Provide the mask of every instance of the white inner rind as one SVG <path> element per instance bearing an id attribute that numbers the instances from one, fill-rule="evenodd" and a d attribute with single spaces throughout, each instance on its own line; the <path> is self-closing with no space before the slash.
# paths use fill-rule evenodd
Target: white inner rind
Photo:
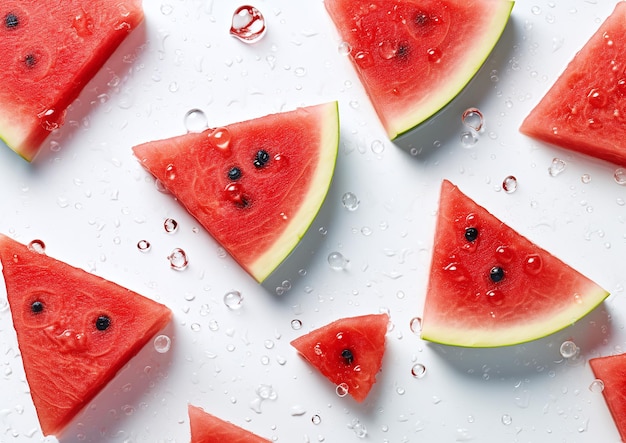
<path id="1" fill-rule="evenodd" d="M 302 204 L 296 213 L 292 215 L 284 232 L 279 236 L 271 247 L 249 266 L 249 272 L 258 282 L 262 282 L 291 252 L 300 241 L 314 220 L 322 205 L 329 189 L 333 176 L 338 152 L 339 138 L 339 119 L 337 102 L 328 103 L 309 108 L 310 112 L 314 110 L 319 113 L 318 117 L 320 130 L 319 145 L 319 155 L 314 175 L 306 195 L 302 195 Z"/>

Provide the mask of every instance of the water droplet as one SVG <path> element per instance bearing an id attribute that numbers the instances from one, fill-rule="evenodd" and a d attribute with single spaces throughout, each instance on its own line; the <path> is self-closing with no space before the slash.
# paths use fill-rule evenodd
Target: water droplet
<path id="1" fill-rule="evenodd" d="M 431 48 L 427 50 L 427 54 L 429 62 L 434 63 L 439 63 L 441 60 L 442 56 L 442 52 L 440 49 L 436 48 Z"/>
<path id="2" fill-rule="evenodd" d="M 626 185 L 626 169 L 624 168 L 617 168 L 614 172 L 613 176 L 616 183 L 620 185 Z"/>
<path id="3" fill-rule="evenodd" d="M 208 137 L 213 144 L 219 149 L 224 152 L 228 152 L 229 144 L 230 146 L 231 136 L 230 132 L 227 128 L 221 127 L 216 128 L 209 132 Z"/>
<path id="4" fill-rule="evenodd" d="M 559 351 L 561 356 L 566 359 L 571 359 L 578 356 L 580 349 L 574 342 L 570 340 L 565 340 L 560 346 Z"/>
<path id="5" fill-rule="evenodd" d="M 349 390 L 349 386 L 345 383 L 341 383 L 336 386 L 336 394 L 340 397 L 344 397 L 348 394 Z"/>
<path id="6" fill-rule="evenodd" d="M 338 46 L 338 50 L 339 54 L 345 56 L 349 55 L 352 49 L 349 43 L 345 42 L 341 42 Z"/>
<path id="7" fill-rule="evenodd" d="M 509 263 L 513 260 L 514 256 L 512 249 L 506 246 L 498 246 L 495 251 L 495 256 L 498 261 L 505 264 Z"/>
<path id="8" fill-rule="evenodd" d="M 153 343 L 154 345 L 155 350 L 159 353 L 166 353 L 170 350 L 171 346 L 171 340 L 169 336 L 161 334 L 161 335 L 156 336 Z"/>
<path id="9" fill-rule="evenodd" d="M 445 266 L 443 269 L 448 277 L 454 281 L 458 282 L 462 282 L 467 280 L 467 276 L 465 270 L 459 263 L 453 262 Z"/>
<path id="10" fill-rule="evenodd" d="M 45 254 L 45 244 L 42 240 L 36 239 L 35 239 L 28 243 L 28 249 L 34 252 L 41 254 Z"/>
<path id="11" fill-rule="evenodd" d="M 151 244 L 146 240 L 140 240 L 137 244 L 137 248 L 142 252 L 146 252 L 150 250 L 151 248 Z"/>
<path id="12" fill-rule="evenodd" d="M 385 148 L 384 143 L 380 140 L 373 140 L 370 147 L 372 152 L 375 154 L 381 154 L 383 153 Z"/>
<path id="13" fill-rule="evenodd" d="M 174 180 L 176 177 L 176 169 L 174 165 L 173 164 L 169 164 L 166 166 L 165 175 L 168 180 Z"/>
<path id="14" fill-rule="evenodd" d="M 466 132 L 462 132 L 460 137 L 462 146 L 465 148 L 472 148 L 477 143 L 478 139 L 474 133 L 465 131 Z"/>
<path id="15" fill-rule="evenodd" d="M 581 182 L 585 184 L 587 184 L 591 182 L 591 175 L 586 173 L 581 176 Z"/>
<path id="16" fill-rule="evenodd" d="M 565 170 L 566 166 L 566 162 L 558 158 L 553 158 L 552 162 L 549 168 L 548 169 L 550 176 L 555 177 L 562 173 Z"/>
<path id="17" fill-rule="evenodd" d="M 198 133 L 203 131 L 208 128 L 208 120 L 206 114 L 202 110 L 194 108 L 188 111 L 187 112 L 184 117 L 184 125 L 188 133 Z"/>
<path id="18" fill-rule="evenodd" d="M 397 52 L 398 48 L 398 44 L 394 41 L 389 40 L 385 40 L 381 42 L 380 41 L 378 49 L 379 54 L 383 59 L 388 60 L 394 58 Z"/>
<path id="19" fill-rule="evenodd" d="M 260 11 L 256 7 L 245 5 L 236 9 L 233 15 L 231 28 L 230 29 L 230 34 L 242 41 L 246 43 L 252 43 L 256 42 L 262 38 L 266 31 L 265 19 Z"/>
<path id="20" fill-rule="evenodd" d="M 478 108 L 472 107 L 465 110 L 462 115 L 462 120 L 463 124 L 472 130 L 480 133 L 483 128 L 484 122 L 484 118 L 482 113 Z"/>
<path id="21" fill-rule="evenodd" d="M 359 419 L 355 418 L 354 418 L 350 424 L 347 426 L 354 431 L 355 435 L 359 438 L 366 438 L 367 436 L 367 430 L 365 426 L 361 423 Z"/>
<path id="22" fill-rule="evenodd" d="M 92 17 L 81 8 L 81 10 L 74 18 L 72 22 L 72 26 L 76 31 L 78 35 L 82 37 L 86 37 L 93 34 L 93 26 L 94 26 Z"/>
<path id="23" fill-rule="evenodd" d="M 426 368 L 423 364 L 419 363 L 417 363 L 412 366 L 411 371 L 411 375 L 415 378 L 420 379 L 424 377 L 426 373 Z"/>
<path id="24" fill-rule="evenodd" d="M 542 269 L 542 261 L 541 257 L 537 254 L 531 254 L 526 257 L 524 264 L 524 270 L 528 273 L 532 275 L 536 275 L 540 273 Z"/>
<path id="25" fill-rule="evenodd" d="M 603 392 L 605 386 L 603 381 L 599 379 L 596 379 L 590 384 L 589 389 L 590 391 L 595 393 L 599 393 Z"/>
<path id="26" fill-rule="evenodd" d="M 243 297 L 240 292 L 236 290 L 228 291 L 224 296 L 224 303 L 229 309 L 233 310 L 237 310 L 241 308 L 243 301 Z"/>
<path id="27" fill-rule="evenodd" d="M 415 317 L 410 320 L 410 329 L 413 333 L 418 335 L 421 333 L 422 327 L 422 319 L 419 317 Z"/>
<path id="28" fill-rule="evenodd" d="M 171 268 L 177 270 L 184 270 L 188 265 L 188 258 L 184 250 L 180 248 L 175 248 L 168 257 L 167 257 L 170 263 Z"/>
<path id="29" fill-rule="evenodd" d="M 300 330 L 302 327 L 302 322 L 298 319 L 293 319 L 291 322 L 291 328 L 294 330 Z"/>
<path id="30" fill-rule="evenodd" d="M 360 203 L 358 198 L 354 193 L 350 192 L 343 193 L 342 200 L 343 207 L 350 211 L 355 211 L 358 207 Z"/>
<path id="31" fill-rule="evenodd" d="M 313 415 L 311 420 L 313 424 L 317 425 L 321 423 L 321 417 L 319 415 L 315 414 L 316 415 Z"/>
<path id="32" fill-rule="evenodd" d="M 226 187 L 224 191 L 227 198 L 240 208 L 246 208 L 249 204 L 249 198 L 244 194 L 243 190 L 243 186 L 239 183 L 229 183 Z"/>
<path id="33" fill-rule="evenodd" d="M 503 414 L 501 418 L 501 422 L 505 425 L 511 425 L 513 420 L 512 421 L 512 417 L 508 414 Z"/>
<path id="34" fill-rule="evenodd" d="M 607 103 L 607 99 L 606 94 L 603 94 L 600 90 L 596 88 L 592 88 L 589 92 L 587 96 L 587 100 L 590 105 L 597 108 L 601 108 L 605 107 Z"/>
<path id="35" fill-rule="evenodd" d="M 50 108 L 43 111 L 37 115 L 40 120 L 41 126 L 47 131 L 51 132 L 61 127 L 64 123 L 66 114 L 65 110 L 58 112 L 54 109 Z"/>
<path id="36" fill-rule="evenodd" d="M 257 395 L 260 399 L 265 400 L 275 400 L 279 397 L 278 396 L 276 392 L 271 385 L 263 384 L 262 384 L 257 387 L 256 392 Z"/>
<path id="37" fill-rule="evenodd" d="M 508 175 L 503 181 L 502 185 L 502 189 L 507 193 L 511 193 L 515 192 L 518 186 L 518 182 L 515 176 L 511 175 Z"/>
<path id="38" fill-rule="evenodd" d="M 171 218 L 167 218 L 164 222 L 164 226 L 165 232 L 169 233 L 173 233 L 177 231 L 178 227 L 178 222 L 175 220 Z"/>
<path id="39" fill-rule="evenodd" d="M 531 10 L 532 14 L 537 15 L 541 14 L 541 7 L 536 5 L 531 8 Z"/>
<path id="40" fill-rule="evenodd" d="M 330 253 L 327 258 L 327 260 L 332 269 L 339 271 L 341 270 L 345 270 L 349 264 L 349 260 L 343 256 L 340 252 L 335 252 Z"/>

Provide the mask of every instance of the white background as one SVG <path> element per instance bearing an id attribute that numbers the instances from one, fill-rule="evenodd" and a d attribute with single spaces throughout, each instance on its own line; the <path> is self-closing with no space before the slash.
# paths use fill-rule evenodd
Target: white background
<path id="1" fill-rule="evenodd" d="M 230 19 L 239 2 L 219 0 L 145 0 L 146 23 L 126 40 L 68 111 L 66 125 L 47 140 L 38 158 L 30 165 L 6 148 L 0 150 L 0 231 L 22 241 L 43 240 L 50 255 L 128 287 L 172 307 L 175 319 L 166 332 L 172 339 L 171 351 L 161 355 L 148 345 L 70 426 L 62 442 L 188 442 L 188 401 L 263 436 L 281 442 L 359 442 L 354 423 L 367 428 L 366 442 L 474 441 L 478 442 L 619 441 L 618 434 L 600 393 L 588 389 L 594 380 L 587 359 L 622 351 L 625 341 L 624 261 L 626 188 L 613 180 L 616 166 L 536 142 L 518 133 L 519 124 L 614 7 L 615 1 L 518 1 L 502 39 L 469 87 L 442 113 L 415 133 L 416 156 L 388 141 L 348 59 L 337 50 L 340 42 L 321 1 L 260 0 L 254 3 L 266 17 L 268 31 L 262 41 L 249 46 L 229 36 Z M 333 185 L 321 212 L 300 247 L 264 286 L 257 285 L 169 195 L 161 192 L 131 154 L 133 144 L 185 133 L 185 112 L 199 107 L 213 126 L 338 99 L 341 122 L 341 144 Z M 464 349 L 428 344 L 410 330 L 410 320 L 422 314 L 440 182 L 446 177 L 508 224 L 605 287 L 612 295 L 590 315 L 556 335 L 523 345 L 494 349 Z M 297 355 L 288 341 L 339 317 L 388 311 L 393 323 L 379 380 L 363 405 L 336 395 L 334 388 Z M 0 442 L 42 441 L 42 437 L 28 391 L 4 293 L 0 289 Z M 485 114 L 485 128 L 472 148 L 461 145 L 462 111 L 475 105 Z M 181 273 L 170 269 L 166 256 L 177 246 L 188 253 L 190 266 Z M 580 358 L 570 363 L 559 356 L 559 345 L 569 338 L 580 347 Z M 222 299 L 229 290 L 239 290 L 245 299 L 240 310 L 228 310 Z M 337 272 L 328 265 L 327 256 L 336 250 L 350 260 L 347 269 Z M 361 202 L 356 212 L 344 209 L 341 196 L 352 191 Z M 566 170 L 555 178 L 547 173 L 554 156 L 566 161 Z M 501 191 L 502 180 L 511 173 L 519 179 L 516 193 Z M 168 216 L 179 222 L 178 232 L 166 234 L 162 224 Z M 258 389 L 270 386 L 276 397 L 259 402 Z M 428 370 L 420 380 L 410 374 L 416 362 Z M 144 238 L 153 246 L 144 254 L 135 245 Z M 291 327 L 294 318 L 303 322 L 300 331 Z"/>

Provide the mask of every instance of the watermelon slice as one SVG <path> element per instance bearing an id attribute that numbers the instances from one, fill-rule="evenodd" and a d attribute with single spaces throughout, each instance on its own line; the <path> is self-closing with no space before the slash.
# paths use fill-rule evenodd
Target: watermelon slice
<path id="1" fill-rule="evenodd" d="M 31 161 L 50 132 L 63 124 L 66 109 L 124 39 L 144 19 L 140 0 L 2 0 L 0 7 L 0 49 L 4 62 L 0 77 L 0 136 L 7 145 L 27 160 Z"/>
<path id="2" fill-rule="evenodd" d="M 601 303 L 609 295 L 604 289 L 516 232 L 465 195 L 449 181 L 444 181 L 441 188 L 440 205 L 436 228 L 429 282 L 423 314 L 422 338 L 439 343 L 469 347 L 491 347 L 517 344 L 542 337 L 571 325 Z"/>
<path id="3" fill-rule="evenodd" d="M 389 320 L 389 315 L 382 313 L 340 319 L 295 339 L 290 342 L 307 361 L 321 372 L 326 378 L 339 387 L 343 392 L 347 391 L 356 401 L 361 402 L 365 399 L 376 381 L 376 375 L 380 371 L 385 348 L 385 337 Z"/>
<path id="4" fill-rule="evenodd" d="M 572 60 L 552 87 L 525 119 L 519 129 L 522 133 L 545 142 L 612 162 L 626 167 L 626 2 L 618 2 L 613 12 Z"/>
<path id="5" fill-rule="evenodd" d="M 619 432 L 622 441 L 626 441 L 626 354 L 614 355 L 590 359 L 589 363 L 596 378 L 602 381 L 604 386 L 602 392 L 608 407 Z"/>
<path id="6" fill-rule="evenodd" d="M 204 131 L 146 143 L 133 148 L 136 157 L 186 208 L 250 275 L 260 283 L 282 262 L 298 243 L 314 219 L 326 196 L 333 175 L 338 148 L 339 128 L 337 102 L 333 102 L 266 116 Z"/>
<path id="7" fill-rule="evenodd" d="M 390 139 L 394 139 L 428 119 L 450 102 L 470 81 L 485 61 L 500 37 L 510 16 L 514 2 L 502 0 L 478 0 L 469 2 L 465 0 L 325 0 L 325 6 L 342 39 L 350 48 L 349 56 L 372 103 Z"/>
<path id="8" fill-rule="evenodd" d="M 190 421 L 191 435 L 191 443 L 268 443 L 270 441 L 228 422 L 214 416 L 206 412 L 201 408 L 190 404 L 188 407 L 188 413 Z"/>
<path id="9" fill-rule="evenodd" d="M 4 235 L 0 235 L 0 258 L 15 330 L 30 391 L 44 435 L 58 435 L 76 415 L 156 333 L 168 323 L 172 313 L 167 307 L 92 274 L 32 250 Z"/>

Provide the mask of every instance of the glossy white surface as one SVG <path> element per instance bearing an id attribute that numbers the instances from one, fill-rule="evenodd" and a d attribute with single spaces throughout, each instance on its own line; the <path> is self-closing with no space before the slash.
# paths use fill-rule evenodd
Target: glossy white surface
<path id="1" fill-rule="evenodd" d="M 265 0 L 253 3 L 266 16 L 267 32 L 261 41 L 249 46 L 228 35 L 232 13 L 242 3 L 212 0 L 146 0 L 146 23 L 121 46 L 68 112 L 67 125 L 50 137 L 36 161 L 29 165 L 7 148 L 0 149 L 0 231 L 21 241 L 44 240 L 47 254 L 88 270 L 167 304 L 174 311 L 171 350 L 161 355 L 148 345 L 69 428 L 62 442 L 188 442 L 188 401 L 265 437 L 282 442 L 359 442 L 358 429 L 367 428 L 366 442 L 473 441 L 477 442 L 616 441 L 620 439 L 601 394 L 590 389 L 594 378 L 586 361 L 591 357 L 619 352 L 625 347 L 624 257 L 626 188 L 613 180 L 616 166 L 529 140 L 516 128 L 615 5 L 615 1 L 518 1 L 500 43 L 472 83 L 447 109 L 413 135 L 421 155 L 413 155 L 388 141 L 348 59 L 339 52 L 340 41 L 320 1 Z M 342 127 L 340 153 L 333 185 L 320 214 L 298 250 L 263 286 L 258 286 L 168 194 L 161 193 L 130 152 L 134 144 L 185 133 L 184 115 L 193 108 L 202 109 L 213 126 L 331 100 L 338 100 Z M 411 319 L 422 314 L 439 188 L 446 177 L 504 221 L 612 292 L 604 304 L 574 326 L 542 340 L 508 348 L 464 349 L 428 344 L 410 329 Z M 393 323 L 379 380 L 363 405 L 337 396 L 333 387 L 295 353 L 289 340 L 338 318 L 388 310 Z M 3 287 L 0 291 L 0 442 L 42 441 L 25 380 Z M 485 127 L 473 147 L 463 147 L 461 114 L 469 107 L 478 107 L 485 115 Z M 186 250 L 191 264 L 183 272 L 172 271 L 166 258 L 176 246 Z M 565 361 L 558 351 L 565 340 L 573 340 L 580 349 L 579 359 Z M 350 261 L 345 271 L 332 270 L 326 257 L 338 251 Z M 231 289 L 244 295 L 241 308 L 231 311 L 222 300 Z M 566 161 L 566 169 L 554 178 L 547 171 L 555 157 Z M 509 194 L 500 189 L 508 174 L 518 178 L 518 190 Z M 347 191 L 358 197 L 358 209 L 349 212 L 341 202 Z M 162 224 L 169 217 L 180 223 L 177 232 L 168 235 Z M 425 376 L 416 379 L 410 372 L 416 363 L 426 366 Z M 153 245 L 148 252 L 139 252 L 137 242 L 146 239 Z M 303 324 L 299 331 L 291 327 L 295 318 Z"/>

